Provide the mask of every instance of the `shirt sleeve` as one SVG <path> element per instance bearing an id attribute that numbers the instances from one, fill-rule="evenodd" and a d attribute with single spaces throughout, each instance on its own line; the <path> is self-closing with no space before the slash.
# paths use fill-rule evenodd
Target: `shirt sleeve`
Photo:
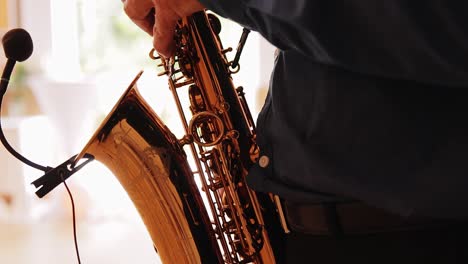
<path id="1" fill-rule="evenodd" d="M 206 8 L 216 13 L 221 16 L 232 20 L 240 24 L 244 25 L 249 24 L 249 22 L 245 14 L 246 8 L 247 8 L 243 1 L 219 0 L 199 0 Z"/>
<path id="2" fill-rule="evenodd" d="M 319 2 L 323 2 L 325 1 L 309 0 L 290 0 L 286 1 L 272 0 L 239 0 L 235 1 L 229 0 L 200 0 L 201 3 L 205 5 L 208 9 L 213 11 L 224 17 L 232 19 L 237 22 L 241 22 L 237 19 L 241 17 L 247 18 L 245 13 L 247 9 L 260 11 L 265 15 L 290 23 L 298 23 L 310 14 L 310 11 L 315 9 L 320 11 L 320 7 L 314 8 Z"/>
<path id="3" fill-rule="evenodd" d="M 285 6 L 294 5 L 294 2 L 276 1 L 271 2 L 263 0 L 257 1 L 208 0 L 199 0 L 206 8 L 223 17 L 238 23 L 243 26 L 259 33 L 273 45 L 282 50 L 287 50 L 291 49 L 307 51 L 314 56 L 318 56 L 326 59 L 325 53 L 323 53 L 315 38 L 311 35 L 305 35 L 288 19 L 281 19 L 282 13 L 276 13 L 275 9 L 282 9 L 278 7 L 274 8 L 269 4 L 273 5 L 277 2 L 281 2 Z M 303 8 L 297 5 L 296 8 L 288 7 L 289 11 L 284 12 L 286 18 L 290 17 L 287 12 Z M 263 7 L 269 7 L 265 10 L 262 10 Z M 305 13 L 307 11 L 303 10 L 301 12 Z"/>
<path id="4" fill-rule="evenodd" d="M 317 62 L 340 67 L 356 72 L 384 77 L 420 81 L 441 85 L 466 86 L 468 82 L 468 56 L 466 11 L 468 6 L 464 1 L 452 1 L 428 0 L 423 3 L 403 0 L 381 1 L 366 0 L 356 1 L 292 0 L 199 0 L 210 10 L 258 32 L 270 42 L 281 50 L 297 52 Z"/>

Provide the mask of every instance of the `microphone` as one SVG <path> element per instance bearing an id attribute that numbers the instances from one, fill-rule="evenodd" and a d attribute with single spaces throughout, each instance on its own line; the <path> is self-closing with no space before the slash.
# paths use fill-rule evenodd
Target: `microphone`
<path id="1" fill-rule="evenodd" d="M 6 91 L 12 71 L 17 61 L 21 62 L 26 60 L 32 55 L 33 49 L 33 43 L 30 34 L 25 30 L 21 28 L 17 28 L 9 31 L 4 35 L 2 39 L 2 43 L 5 55 L 8 60 L 6 64 L 1 78 L 0 89 L 0 96 L 4 95 Z"/>
<path id="2" fill-rule="evenodd" d="M 8 59 L 20 62 L 27 60 L 31 56 L 33 52 L 33 43 L 30 34 L 25 30 L 21 28 L 17 28 L 9 31 L 4 35 L 2 39 L 2 43 L 6 57 Z"/>

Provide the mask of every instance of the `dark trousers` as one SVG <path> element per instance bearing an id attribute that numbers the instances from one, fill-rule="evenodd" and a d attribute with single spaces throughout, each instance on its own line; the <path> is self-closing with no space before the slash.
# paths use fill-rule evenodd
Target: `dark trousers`
<path id="1" fill-rule="evenodd" d="M 402 231 L 361 235 L 345 235 L 341 238 L 330 235 L 310 235 L 293 232 L 287 235 L 285 249 L 286 258 L 285 263 L 298 264 L 302 263 L 321 264 L 350 263 L 368 264 L 405 263 L 426 264 L 435 263 L 439 264 L 468 263 L 468 228 L 462 225 L 444 227 L 430 228 L 422 230 Z"/>

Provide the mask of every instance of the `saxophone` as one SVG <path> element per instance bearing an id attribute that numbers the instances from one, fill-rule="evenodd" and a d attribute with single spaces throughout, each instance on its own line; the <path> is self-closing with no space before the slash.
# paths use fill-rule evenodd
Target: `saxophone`
<path id="1" fill-rule="evenodd" d="M 231 76 L 236 70 L 227 59 L 218 36 L 220 24 L 215 16 L 202 11 L 181 20 L 176 28 L 176 54 L 171 60 L 158 58 L 151 51 L 150 56 L 159 62 L 165 71 L 160 75 L 167 75 L 170 89 L 173 93 L 186 134 L 181 140 L 176 138 L 140 95 L 136 85 L 142 71 L 135 78 L 80 153 L 74 159 L 75 165 L 81 158 L 91 156 L 109 168 L 124 188 L 140 215 L 163 263 L 275 263 L 280 261 L 281 252 L 277 250 L 287 229 L 279 199 L 271 194 L 257 193 L 247 187 L 245 180 L 249 167 L 258 160 L 259 148 L 255 141 L 255 127 L 241 87 L 234 88 Z M 178 95 L 180 91 L 188 91 L 190 121 Z M 190 167 L 186 148 L 194 161 Z"/>

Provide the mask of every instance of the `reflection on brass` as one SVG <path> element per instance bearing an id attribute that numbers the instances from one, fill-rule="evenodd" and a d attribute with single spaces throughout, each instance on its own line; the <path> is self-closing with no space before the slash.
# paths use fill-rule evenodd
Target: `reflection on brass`
<path id="1" fill-rule="evenodd" d="M 182 139 L 177 139 L 139 94 L 136 84 L 142 73 L 140 72 L 105 119 L 79 155 L 77 161 L 87 153 L 92 155 L 113 172 L 135 205 L 151 237 L 163 263 L 276 263 L 280 252 L 273 249 L 284 233 L 275 203 L 269 194 L 257 193 L 248 188 L 245 181 L 248 170 L 258 158 L 259 151 L 255 139 L 255 127 L 242 90 L 233 86 L 229 65 L 218 37 L 210 28 L 214 17 L 202 11 L 179 22 L 176 33 L 177 48 L 175 57 L 169 60 L 158 58 L 151 52 L 153 58 L 164 67 L 186 134 Z M 179 95 L 179 91 L 184 91 L 190 102 L 188 109 L 184 111 Z M 189 165 L 184 147 L 190 151 L 193 167 Z"/>

